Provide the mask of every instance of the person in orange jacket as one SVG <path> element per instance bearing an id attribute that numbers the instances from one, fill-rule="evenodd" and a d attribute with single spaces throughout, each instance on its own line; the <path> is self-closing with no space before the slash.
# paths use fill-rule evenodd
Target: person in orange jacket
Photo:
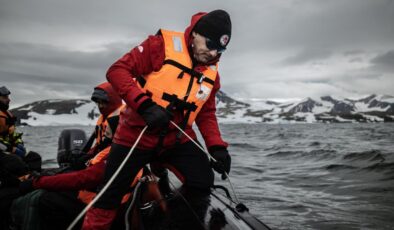
<path id="1" fill-rule="evenodd" d="M 212 168 L 221 174 L 229 173 L 231 164 L 231 158 L 227 150 L 228 144 L 222 139 L 215 113 L 216 109 L 215 96 L 220 87 L 220 82 L 218 70 L 218 63 L 231 38 L 231 22 L 229 14 L 223 10 L 215 10 L 208 13 L 202 12 L 194 15 L 184 33 L 160 29 L 156 35 L 151 35 L 147 39 L 127 53 L 112 65 L 107 72 L 107 79 L 125 102 L 127 106 L 120 116 L 120 124 L 114 138 L 104 177 L 104 184 L 110 179 L 134 144 L 144 127 L 148 125 L 148 129 L 144 134 L 131 156 L 116 178 L 103 195 L 86 214 L 83 226 L 83 230 L 94 229 L 109 229 L 119 207 L 122 197 L 135 174 L 146 164 L 156 161 L 171 169 L 189 191 L 199 191 L 208 195 L 215 177 Z M 208 150 L 214 159 L 212 163 L 203 151 L 177 129 L 170 121 L 174 122 L 196 141 L 197 137 L 192 128 L 194 123 L 198 126 Z"/>
<path id="2" fill-rule="evenodd" d="M 105 143 L 104 134 L 106 128 L 108 119 L 114 116 L 119 116 L 120 111 L 123 107 L 122 100 L 112 87 L 108 82 L 103 82 L 95 87 L 90 99 L 96 103 L 100 113 L 100 115 L 96 123 L 95 128 L 87 142 L 82 150 L 80 155 L 65 155 L 58 158 L 59 164 L 66 164 L 70 165 L 72 169 L 77 170 L 84 169 L 86 166 L 86 162 L 106 147 L 109 143 Z"/>

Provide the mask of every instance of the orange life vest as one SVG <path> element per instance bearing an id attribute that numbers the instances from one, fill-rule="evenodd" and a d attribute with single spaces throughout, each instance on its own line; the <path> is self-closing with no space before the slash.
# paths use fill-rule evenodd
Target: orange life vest
<path id="1" fill-rule="evenodd" d="M 95 141 L 96 145 L 97 145 L 102 142 L 102 141 L 104 137 L 105 131 L 108 124 L 107 119 L 114 116 L 118 116 L 119 115 L 121 110 L 125 108 L 125 105 L 122 105 L 106 117 L 106 119 L 105 120 L 103 115 L 100 115 L 96 123 L 95 133 L 96 135 Z"/>
<path id="2" fill-rule="evenodd" d="M 88 204 L 92 201 L 97 194 L 97 193 L 85 190 L 81 190 L 78 195 L 78 199 L 80 199 L 83 203 Z M 110 146 L 109 146 L 96 155 L 89 163 L 89 166 L 92 165 L 96 164 L 102 161 L 106 158 L 110 151 Z M 131 185 L 131 187 L 135 186 L 140 178 L 141 178 L 143 174 L 143 170 L 141 169 L 138 173 L 136 177 L 134 179 Z M 126 203 L 129 198 L 131 194 L 132 193 L 127 193 L 122 199 L 122 203 Z"/>
<path id="3" fill-rule="evenodd" d="M 206 70 L 202 72 L 198 72 L 193 69 L 192 61 L 184 37 L 184 33 L 164 30 L 160 30 L 164 40 L 165 52 L 165 60 L 163 66 L 159 71 L 151 73 L 145 76 L 137 77 L 139 87 L 148 95 L 151 95 L 152 100 L 164 108 L 183 110 L 187 124 L 191 126 L 202 107 L 209 97 L 213 87 L 217 74 L 218 65 L 207 66 Z"/>
<path id="4" fill-rule="evenodd" d="M 4 111 L 6 112 L 0 110 L 0 135 L 5 135 L 13 133 L 15 129 L 15 118 L 11 112 L 7 111 Z"/>

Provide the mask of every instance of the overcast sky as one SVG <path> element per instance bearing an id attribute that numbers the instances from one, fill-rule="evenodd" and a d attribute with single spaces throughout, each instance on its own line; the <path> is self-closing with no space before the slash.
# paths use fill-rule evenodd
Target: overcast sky
<path id="1" fill-rule="evenodd" d="M 222 90 L 235 98 L 252 98 L 275 99 L 315 97 L 326 95 L 333 95 L 347 97 L 358 97 L 374 93 L 394 95 L 394 0 L 200 0 L 196 1 L 176 0 L 146 0 L 142 1 L 120 0 L 103 1 L 97 0 L 0 0 L 0 85 L 6 85 L 12 92 L 11 96 L 13 107 L 37 100 L 60 98 L 89 98 L 94 86 L 105 80 L 105 74 L 108 67 L 125 53 L 161 28 L 183 31 L 190 21 L 191 14 L 202 11 L 209 11 L 220 8 L 228 11 L 232 19 L 233 30 L 230 44 L 221 59 L 220 67 Z"/>

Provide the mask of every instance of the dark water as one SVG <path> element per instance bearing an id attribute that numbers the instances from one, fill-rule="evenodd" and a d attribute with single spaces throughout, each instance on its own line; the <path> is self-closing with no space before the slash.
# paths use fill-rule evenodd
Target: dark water
<path id="1" fill-rule="evenodd" d="M 394 124 L 314 124 L 280 125 L 257 124 L 249 125 L 241 124 L 221 125 L 223 136 L 230 144 L 230 151 L 233 161 L 231 175 L 231 179 L 240 200 L 245 203 L 258 218 L 274 229 L 394 229 Z M 41 152 L 48 165 L 54 164 L 58 137 L 63 127 L 24 127 L 26 145 L 31 150 Z M 93 127 L 79 127 L 90 133 Z"/>

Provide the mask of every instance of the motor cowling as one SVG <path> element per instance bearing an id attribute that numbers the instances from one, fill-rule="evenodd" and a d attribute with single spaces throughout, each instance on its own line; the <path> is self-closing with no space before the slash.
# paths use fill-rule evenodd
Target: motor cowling
<path id="1" fill-rule="evenodd" d="M 80 129 L 66 129 L 61 132 L 58 142 L 57 160 L 60 167 L 66 167 L 70 165 L 71 160 L 79 157 L 83 154 L 82 151 L 87 140 L 86 139 L 86 135 L 84 131 Z"/>

